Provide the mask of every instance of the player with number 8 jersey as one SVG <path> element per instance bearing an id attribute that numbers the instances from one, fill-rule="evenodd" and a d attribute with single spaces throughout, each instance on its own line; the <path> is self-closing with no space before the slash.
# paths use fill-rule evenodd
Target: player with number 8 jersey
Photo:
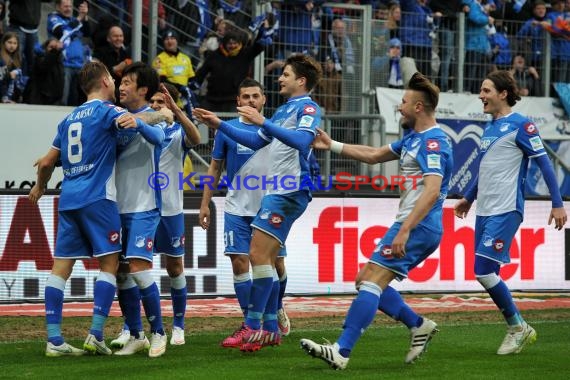
<path id="1" fill-rule="evenodd" d="M 110 309 L 116 289 L 116 274 L 121 243 L 120 235 L 121 225 L 115 197 L 115 173 L 116 147 L 119 128 L 134 129 L 142 124 L 121 108 L 113 105 L 115 87 L 113 79 L 104 65 L 95 61 L 85 65 L 80 72 L 80 83 L 87 96 L 87 102 L 73 110 L 59 125 L 53 144 L 47 154 L 35 163 L 38 168 L 37 181 L 29 195 L 30 202 L 37 203 L 43 194 L 57 161 L 61 162 L 64 174 L 59 204 L 58 227 L 53 266 L 45 285 L 45 301 L 47 336 L 46 356 L 82 355 L 85 351 L 105 355 L 112 353 L 103 340 L 104 324 Z M 63 302 L 66 283 L 72 272 L 76 260 L 93 257 L 98 259 L 100 270 L 94 285 L 94 301 L 92 325 L 83 346 L 83 350 L 75 348 L 65 342 L 61 332 Z"/>

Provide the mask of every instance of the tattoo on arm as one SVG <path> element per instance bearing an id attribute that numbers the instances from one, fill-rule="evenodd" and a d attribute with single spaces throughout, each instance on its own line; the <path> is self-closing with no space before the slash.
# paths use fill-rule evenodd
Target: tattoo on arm
<path id="1" fill-rule="evenodd" d="M 165 121 L 166 121 L 166 117 L 162 114 L 158 112 L 145 112 L 135 115 L 135 116 L 147 124 L 152 125 Z"/>

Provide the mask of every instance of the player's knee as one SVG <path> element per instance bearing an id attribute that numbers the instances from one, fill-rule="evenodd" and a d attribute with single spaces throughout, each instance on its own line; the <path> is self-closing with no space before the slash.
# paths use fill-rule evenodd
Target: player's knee
<path id="1" fill-rule="evenodd" d="M 234 275 L 238 275 L 244 273 L 249 273 L 249 257 L 246 255 L 233 255 L 236 256 L 232 258 L 232 267 Z"/>
<path id="2" fill-rule="evenodd" d="M 181 257 L 180 260 L 171 260 L 167 259 L 166 265 L 166 269 L 169 277 L 176 277 L 180 275 L 183 271 L 183 263 Z"/>
<path id="3" fill-rule="evenodd" d="M 497 285 L 501 280 L 499 276 L 495 273 L 489 273 L 491 274 L 480 275 L 476 275 L 476 278 L 479 283 L 486 289 L 490 289 Z"/>

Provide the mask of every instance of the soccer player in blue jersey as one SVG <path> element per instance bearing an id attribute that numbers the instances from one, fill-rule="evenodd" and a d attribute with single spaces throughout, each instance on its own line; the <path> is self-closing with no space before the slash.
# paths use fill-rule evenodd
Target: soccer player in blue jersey
<path id="1" fill-rule="evenodd" d="M 218 129 L 236 142 L 256 150 L 270 144 L 266 172 L 277 178 L 277 182 L 287 176 L 293 176 L 296 180 L 299 186 L 268 186 L 267 193 L 262 199 L 260 208 L 251 225 L 254 229 L 249 252 L 253 278 L 250 294 L 245 328 L 240 349 L 249 350 L 260 345 L 271 338 L 277 324 L 277 316 L 272 314 L 273 305 L 268 303 L 273 288 L 275 275 L 274 270 L 276 258 L 285 241 L 294 221 L 302 215 L 311 199 L 312 184 L 310 180 L 309 157 L 312 152 L 311 144 L 316 134 L 316 128 L 320 123 L 321 115 L 320 107 L 309 97 L 309 92 L 316 86 L 322 74 L 321 66 L 311 57 L 304 55 L 293 55 L 286 60 L 282 74 L 279 78 L 280 94 L 287 98 L 287 102 L 278 108 L 270 120 L 264 118 L 257 109 L 249 106 L 238 107 L 238 114 L 245 120 L 260 127 L 257 132 L 240 129 L 220 120 L 214 113 L 203 109 L 195 109 L 193 114 L 211 128 Z M 261 324 L 261 318 L 265 318 L 263 330 Z"/>
<path id="2" fill-rule="evenodd" d="M 243 188 L 241 181 L 248 176 L 268 176 L 267 169 L 269 146 L 257 150 L 253 150 L 236 142 L 220 131 L 216 131 L 211 163 L 208 172 L 208 177 L 214 179 L 213 183 L 204 185 L 199 217 L 200 225 L 207 230 L 210 225 L 210 211 L 209 206 L 213 193 L 213 189 L 217 188 L 225 162 L 227 174 L 224 181 L 228 187 L 225 203 L 224 220 L 225 254 L 231 259 L 235 292 L 244 316 L 246 319 L 252 282 L 249 270 L 249 248 L 253 231 L 251 224 L 260 207 L 263 196 L 266 192 L 262 185 L 254 189 Z M 290 324 L 282 303 L 287 277 L 284 260 L 287 251 L 282 247 L 275 264 L 276 275 L 274 279 L 272 292 L 268 302 L 276 306 L 279 332 L 275 329 L 269 339 L 262 343 L 266 345 L 280 345 L 281 335 L 288 335 L 290 331 Z M 266 100 L 262 84 L 250 78 L 245 78 L 238 87 L 237 106 L 251 106 L 261 113 Z M 244 322 L 236 331 L 222 341 L 221 346 L 238 348 L 242 347 L 242 336 L 246 331 Z M 257 133 L 258 127 L 247 122 L 241 118 L 228 121 L 233 127 Z M 264 330 L 270 331 L 275 323 L 272 319 L 275 313 L 266 308 L 266 312 Z M 254 348 L 261 348 L 260 344 Z"/>
<path id="3" fill-rule="evenodd" d="M 535 159 L 542 173 L 551 195 L 552 207 L 548 222 L 549 226 L 554 221 L 556 229 L 561 230 L 567 220 L 566 214 L 552 165 L 547 155 L 537 128 L 529 119 L 511 109 L 519 99 L 516 82 L 508 71 L 496 71 L 489 74 L 481 85 L 479 97 L 483 104 L 483 111 L 492 116 L 493 120 L 487 124 L 482 137 L 479 158 L 479 170 L 477 179 L 455 206 L 455 215 L 460 218 L 465 218 L 473 202 L 477 198 L 475 233 L 475 274 L 477 279 L 486 290 L 503 315 L 508 325 L 507 333 L 497 352 L 500 355 L 519 353 L 526 345 L 534 342 L 537 336 L 536 332 L 522 317 L 514 302 L 507 286 L 499 275 L 501 265 L 510 262 L 509 250 L 513 238 L 523 219 L 524 205 L 524 185 L 528 168 L 529 159 Z"/>
<path id="4" fill-rule="evenodd" d="M 401 195 L 400 207 L 395 222 L 380 241 L 369 261 L 357 275 L 356 286 L 358 293 L 347 314 L 341 335 L 334 344 L 320 344 L 308 339 L 301 339 L 301 347 L 311 356 L 320 358 L 335 369 L 346 369 L 351 352 L 358 339 L 373 320 L 378 309 L 395 319 L 404 323 L 411 331 L 411 345 L 404 362 L 411 363 L 424 352 L 431 338 L 437 330 L 434 322 L 415 313 L 403 300 L 400 294 L 389 285 L 394 279 L 401 280 L 407 277 L 409 271 L 418 265 L 438 248 L 443 231 L 442 220 L 442 207 L 446 197 L 453 164 L 452 150 L 448 137 L 437 124 L 434 113 L 438 103 L 439 89 L 420 73 L 415 73 L 410 80 L 399 107 L 402 118 L 402 127 L 410 131 L 400 140 L 380 148 L 360 145 L 345 144 L 333 140 L 321 129 L 314 143 L 315 149 L 325 149 L 362 162 L 373 164 L 399 159 L 401 173 L 406 179 Z"/>
<path id="5" fill-rule="evenodd" d="M 118 128 L 139 128 L 142 124 L 121 108 L 111 103 L 115 98 L 115 87 L 113 79 L 104 65 L 96 61 L 85 65 L 79 73 L 81 87 L 87 96 L 87 101 L 72 111 L 59 125 L 52 147 L 46 155 L 36 163 L 38 170 L 37 180 L 29 195 L 30 200 L 36 203 L 43 194 L 57 161 L 61 160 L 64 177 L 59 200 L 58 227 L 53 267 L 45 285 L 45 304 L 48 341 L 46 349 L 46 356 L 82 355 L 85 351 L 106 355 L 113 353 L 106 347 L 103 337 L 103 327 L 112 304 L 116 288 L 116 275 L 118 263 L 118 255 L 121 250 L 121 225 L 117 206 L 114 177 Z M 62 314 L 65 286 L 77 259 L 88 259 L 93 256 L 98 259 L 100 270 L 94 288 L 94 303 L 91 329 L 81 350 L 66 343 L 61 333 Z"/>
<path id="6" fill-rule="evenodd" d="M 139 351 L 149 349 L 149 357 L 157 357 L 163 355 L 166 349 L 167 337 L 164 331 L 162 320 L 159 289 L 152 275 L 152 268 L 154 237 L 160 218 L 160 199 L 159 184 L 152 180 L 153 174 L 157 172 L 161 146 L 165 138 L 164 129 L 157 125 L 149 126 L 145 134 L 139 133 L 122 136 L 119 142 L 116 172 L 117 200 L 123 231 L 123 253 L 118 273 L 118 298 L 126 323 L 130 329 L 130 339 L 121 350 L 117 351 L 114 355 L 131 355 Z M 158 91 L 159 81 L 156 71 L 142 62 L 135 62 L 124 69 L 119 91 L 121 104 L 134 114 L 153 110 L 147 105 L 152 95 Z M 145 310 L 145 314 L 150 325 L 151 335 L 150 343 L 144 334 L 141 317 L 140 305 L 141 301 Z"/>
<path id="7" fill-rule="evenodd" d="M 200 143 L 200 131 L 188 117 L 177 105 L 178 95 L 175 87 L 167 83 L 161 85 L 160 91 L 156 92 L 150 99 L 150 105 L 156 112 L 166 108 L 172 111 L 177 121 L 169 124 L 163 123 L 166 137 L 162 147 L 159 165 L 159 172 L 166 174 L 172 181 L 169 185 L 161 189 L 162 204 L 160 221 L 155 236 L 155 251 L 166 256 L 166 269 L 171 282 L 171 298 L 174 315 L 172 333 L 170 341 L 170 345 L 181 345 L 185 343 L 184 329 L 187 295 L 187 287 L 183 260 L 185 249 L 183 202 L 183 190 L 173 182 L 183 170 L 185 156 L 191 147 Z"/>

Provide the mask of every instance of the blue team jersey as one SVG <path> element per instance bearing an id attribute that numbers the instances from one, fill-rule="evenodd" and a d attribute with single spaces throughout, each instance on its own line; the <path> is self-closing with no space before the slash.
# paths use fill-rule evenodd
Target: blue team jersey
<path id="1" fill-rule="evenodd" d="M 542 141 L 537 128 L 529 119 L 518 113 L 513 113 L 492 121 L 487 124 L 482 136 L 479 156 L 480 164 L 478 178 L 477 208 L 476 214 L 482 216 L 497 215 L 512 211 L 516 211 L 523 215 L 524 209 L 524 186 L 528 170 L 529 158 L 537 157 L 546 154 Z"/>
<path id="2" fill-rule="evenodd" d="M 276 188 L 269 187 L 267 193 L 270 194 L 285 194 L 295 192 L 301 190 L 309 192 L 313 186 L 310 180 L 310 165 L 309 160 L 312 150 L 309 145 L 306 150 L 300 151 L 285 144 L 276 138 L 267 137 L 261 130 L 258 132 L 264 139 L 272 141 L 269 146 L 268 172 L 279 179 L 285 178 L 287 176 L 293 176 L 298 185 L 293 188 L 280 186 Z M 277 109 L 271 120 L 272 123 L 288 129 L 306 131 L 316 136 L 316 128 L 320 126 L 321 120 L 321 111 L 319 106 L 307 95 L 291 98 L 284 104 Z"/>
<path id="3" fill-rule="evenodd" d="M 59 210 L 71 210 L 81 208 L 102 199 L 116 200 L 115 180 L 116 141 L 117 131 L 115 120 L 127 111 L 110 103 L 95 99 L 87 102 L 78 107 L 59 124 L 57 134 L 53 142 L 53 147 L 59 150 L 64 176 L 59 204 Z"/>
<path id="4" fill-rule="evenodd" d="M 400 190 L 401 196 L 399 211 L 396 217 L 396 222 L 403 222 L 411 212 L 424 189 L 424 177 L 428 175 L 437 175 L 442 177 L 442 181 L 439 198 L 428 214 L 419 224 L 437 232 L 442 232 L 442 213 L 443 203 L 446 198 L 453 167 L 453 157 L 451 145 L 448 137 L 438 125 L 422 132 L 413 132 L 406 134 L 404 138 L 389 145 L 393 153 L 400 157 L 400 174 L 405 177 L 405 182 Z"/>
<path id="5" fill-rule="evenodd" d="M 262 197 L 266 194 L 263 184 L 262 177 L 268 175 L 268 162 L 269 145 L 255 151 L 238 143 L 227 136 L 222 131 L 217 131 L 214 140 L 214 144 L 211 157 L 215 160 L 225 160 L 226 166 L 226 177 L 221 179 L 220 183 L 227 182 L 228 187 L 228 191 L 225 202 L 225 212 L 235 215 L 242 216 L 255 216 L 259 209 Z M 259 128 L 253 125 L 242 122 L 240 119 L 233 119 L 227 122 L 235 128 L 252 132 L 256 132 Z M 248 176 L 253 176 L 261 179 L 252 183 L 253 186 L 244 189 L 244 182 Z"/>

